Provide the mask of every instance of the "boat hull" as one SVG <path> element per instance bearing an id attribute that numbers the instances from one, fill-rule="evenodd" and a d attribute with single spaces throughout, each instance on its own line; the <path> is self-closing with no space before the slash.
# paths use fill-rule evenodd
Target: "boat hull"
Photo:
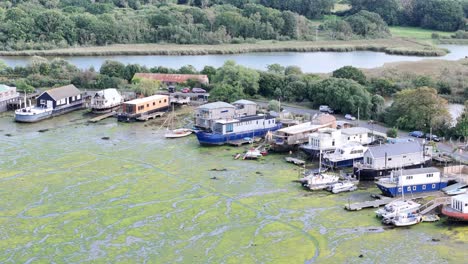
<path id="1" fill-rule="evenodd" d="M 201 131 L 196 132 L 197 139 L 201 145 L 222 145 L 227 143 L 231 141 L 241 140 L 248 137 L 264 137 L 267 132 L 277 130 L 281 128 L 281 124 L 277 124 L 275 127 L 264 129 L 257 129 L 257 130 L 241 132 L 228 134 L 222 134 L 212 133 Z"/>
<path id="2" fill-rule="evenodd" d="M 453 209 L 448 206 L 443 206 L 442 210 L 442 214 L 450 218 L 450 219 L 454 219 L 460 221 L 468 221 L 468 213 L 462 213 L 457 211 Z"/>
<path id="3" fill-rule="evenodd" d="M 389 176 L 391 172 L 395 170 L 395 168 L 383 169 L 378 169 L 364 168 L 360 169 L 356 167 L 353 168 L 353 173 L 359 180 L 368 181 L 372 181 L 376 179 L 377 178 L 382 177 Z M 399 169 L 408 169 L 426 167 L 431 165 L 431 161 L 429 160 L 424 163 L 401 167 L 403 168 L 397 168 Z"/>
<path id="4" fill-rule="evenodd" d="M 82 103 L 77 103 L 69 106 L 67 107 L 55 109 L 48 111 L 47 111 L 33 115 L 27 115 L 19 113 L 15 113 L 15 120 L 16 122 L 25 123 L 32 123 L 36 122 L 53 117 L 57 116 L 83 108 L 83 103 L 81 102 Z"/>
<path id="5" fill-rule="evenodd" d="M 447 187 L 447 182 L 440 182 L 430 183 L 415 185 L 408 185 L 403 187 L 399 186 L 393 187 L 387 187 L 377 182 L 376 184 L 383 194 L 383 195 L 392 197 L 401 196 L 404 191 L 405 194 L 416 193 L 431 192 L 440 190 L 443 188 Z"/>
<path id="6" fill-rule="evenodd" d="M 117 104 L 119 105 L 110 106 L 105 108 L 99 108 L 91 106 L 91 109 L 92 113 L 97 114 L 101 114 L 110 113 L 110 112 L 118 110 L 121 106 L 121 104 Z"/>

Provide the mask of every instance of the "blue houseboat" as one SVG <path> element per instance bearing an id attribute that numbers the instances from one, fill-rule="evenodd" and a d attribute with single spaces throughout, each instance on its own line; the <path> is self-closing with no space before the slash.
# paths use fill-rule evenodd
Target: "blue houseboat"
<path id="1" fill-rule="evenodd" d="M 377 187 L 381 190 L 384 195 L 392 197 L 398 196 L 403 194 L 437 191 L 447 186 L 448 180 L 441 177 L 441 173 L 437 168 L 431 167 L 422 168 L 403 170 L 392 172 L 391 176 L 379 179 L 376 183 Z"/>
<path id="2" fill-rule="evenodd" d="M 258 114 L 258 115 L 245 116 L 234 118 L 214 120 L 211 130 L 203 130 L 196 132 L 196 135 L 200 144 L 205 145 L 221 145 L 231 141 L 241 140 L 245 138 L 264 137 L 267 132 L 277 130 L 282 127 L 282 123 L 277 123 L 274 117 L 267 115 Z"/>

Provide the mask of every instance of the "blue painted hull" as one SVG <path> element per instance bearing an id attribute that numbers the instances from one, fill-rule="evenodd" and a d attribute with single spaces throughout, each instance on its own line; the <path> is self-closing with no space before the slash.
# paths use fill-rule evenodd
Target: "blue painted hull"
<path id="1" fill-rule="evenodd" d="M 200 144 L 205 145 L 222 145 L 230 141 L 241 140 L 245 138 L 260 137 L 264 137 L 268 131 L 275 131 L 281 128 L 282 126 L 281 124 L 277 124 L 276 126 L 271 128 L 265 129 L 260 129 L 251 131 L 247 131 L 239 133 L 222 134 L 199 131 L 195 133 Z"/>
<path id="2" fill-rule="evenodd" d="M 333 161 L 326 159 L 322 161 L 322 165 L 332 168 L 338 168 L 353 167 L 354 163 L 355 162 L 359 162 L 363 161 L 363 158 L 354 158 L 356 159 L 343 160 L 337 161 Z"/>
<path id="3" fill-rule="evenodd" d="M 377 186 L 382 192 L 385 196 L 388 196 L 393 197 L 402 195 L 402 191 L 406 194 L 416 193 L 429 192 L 438 191 L 447 186 L 447 182 L 443 182 L 429 183 L 417 185 L 408 185 L 403 186 L 403 189 L 401 186 L 395 187 L 386 187 L 382 185 L 377 182 L 376 184 Z"/>

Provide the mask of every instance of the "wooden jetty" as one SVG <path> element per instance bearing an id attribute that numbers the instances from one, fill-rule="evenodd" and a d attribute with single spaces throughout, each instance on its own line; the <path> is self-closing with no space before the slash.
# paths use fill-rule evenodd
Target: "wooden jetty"
<path id="1" fill-rule="evenodd" d="M 251 144 L 255 142 L 260 142 L 261 140 L 261 138 L 244 138 L 244 139 L 228 141 L 227 143 L 232 146 L 236 146 L 238 147 L 245 144 Z"/>
<path id="2" fill-rule="evenodd" d="M 155 119 L 157 117 L 161 117 L 163 116 L 165 112 L 156 112 L 151 114 L 145 115 L 141 115 L 141 116 L 137 118 L 135 118 L 139 121 L 148 121 L 150 119 Z"/>
<path id="3" fill-rule="evenodd" d="M 107 118 L 108 118 L 115 115 L 117 113 L 113 112 L 109 112 L 109 113 L 104 114 L 93 118 L 88 121 L 94 123 L 95 123 Z"/>
<path id="4" fill-rule="evenodd" d="M 303 160 L 291 157 L 285 157 L 285 160 L 288 162 L 296 164 L 294 165 L 298 165 L 302 166 L 305 165 L 305 161 Z"/>
<path id="5" fill-rule="evenodd" d="M 381 206 L 385 205 L 391 202 L 402 198 L 401 196 L 395 197 L 389 197 L 383 196 L 379 194 L 380 195 L 372 195 L 372 197 L 376 197 L 378 199 L 373 200 L 355 203 L 350 203 L 345 205 L 345 209 L 351 211 L 355 211 L 360 210 L 364 208 L 377 208 Z M 440 197 L 445 195 L 442 192 L 438 191 L 434 192 L 432 192 L 420 193 L 412 195 L 408 194 L 410 195 L 406 199 L 411 200 L 423 198 L 430 196 L 435 196 Z"/>

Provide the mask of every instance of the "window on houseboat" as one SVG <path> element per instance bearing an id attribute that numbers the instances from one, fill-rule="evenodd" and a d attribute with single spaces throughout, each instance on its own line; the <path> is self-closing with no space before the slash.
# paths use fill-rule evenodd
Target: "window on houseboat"
<path id="1" fill-rule="evenodd" d="M 155 102 L 153 102 L 153 106 L 155 106 Z"/>
<path id="2" fill-rule="evenodd" d="M 416 191 L 416 188 L 418 187 L 414 186 L 413 187 L 413 191 Z"/>
<path id="3" fill-rule="evenodd" d="M 407 188 L 407 191 L 411 191 L 411 187 L 409 185 Z"/>
<path id="4" fill-rule="evenodd" d="M 216 123 L 213 128 L 213 131 L 218 133 L 222 133 L 222 124 Z"/>
<path id="5" fill-rule="evenodd" d="M 402 192 L 402 188 L 400 188 L 402 187 L 398 188 L 398 192 Z"/>
<path id="6" fill-rule="evenodd" d="M 432 189 L 435 189 L 436 185 L 434 184 L 432 184 Z"/>
<path id="7" fill-rule="evenodd" d="M 388 161 L 391 161 L 392 159 L 393 158 L 388 158 Z"/>
<path id="8" fill-rule="evenodd" d="M 226 127 L 226 132 L 233 132 L 233 124 L 227 124 Z"/>
<path id="9" fill-rule="evenodd" d="M 424 190 L 426 190 L 426 185 L 423 185 L 422 188 Z"/>
<path id="10" fill-rule="evenodd" d="M 164 99 L 164 102 L 167 102 L 167 99 Z"/>

